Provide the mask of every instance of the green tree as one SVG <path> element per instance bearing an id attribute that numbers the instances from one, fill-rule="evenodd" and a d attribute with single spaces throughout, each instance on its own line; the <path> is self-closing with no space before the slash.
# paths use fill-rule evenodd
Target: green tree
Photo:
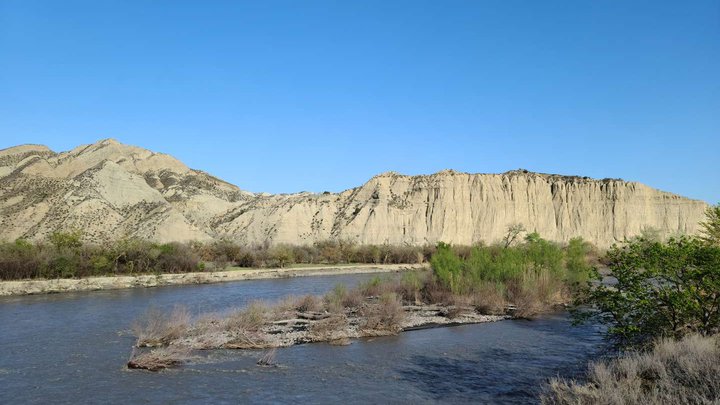
<path id="1" fill-rule="evenodd" d="M 706 211 L 706 221 L 699 223 L 702 228 L 700 238 L 707 243 L 716 245 L 720 245 L 720 203 L 714 206 L 708 207 Z"/>
<path id="2" fill-rule="evenodd" d="M 597 319 L 609 325 L 608 335 L 621 345 L 642 346 L 659 337 L 679 337 L 691 332 L 710 334 L 718 332 L 720 325 L 720 246 L 707 244 L 696 238 L 683 237 L 676 239 L 672 238 L 665 242 L 630 241 L 620 247 L 614 245 L 608 253 L 612 275 L 618 282 L 613 285 L 600 284 L 588 290 L 585 302 L 594 305 L 598 312 L 580 314 L 580 321 L 588 317 Z M 602 281 L 599 273 L 594 271 L 596 281 Z"/>
<path id="3" fill-rule="evenodd" d="M 54 245 L 56 249 L 60 250 L 67 249 L 76 249 L 82 247 L 82 232 L 77 230 L 70 232 L 54 232 L 50 237 L 50 242 Z"/>
<path id="4" fill-rule="evenodd" d="M 526 232 L 526 229 L 522 223 L 517 223 L 513 224 L 510 224 L 507 229 L 506 235 L 503 239 L 504 248 L 508 248 L 519 236 L 522 232 Z"/>
<path id="5" fill-rule="evenodd" d="M 283 268 L 287 265 L 294 263 L 294 256 L 293 251 L 291 246 L 285 245 L 278 245 L 273 247 L 269 250 L 269 254 L 270 258 L 276 262 L 279 267 Z"/>

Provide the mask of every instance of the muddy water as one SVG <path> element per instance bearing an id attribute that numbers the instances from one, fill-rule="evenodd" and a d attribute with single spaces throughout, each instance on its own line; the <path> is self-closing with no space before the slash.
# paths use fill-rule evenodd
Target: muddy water
<path id="1" fill-rule="evenodd" d="M 602 346 L 600 330 L 594 326 L 572 327 L 566 315 L 549 316 L 533 321 L 511 321 L 407 332 L 397 336 L 354 341 L 350 346 L 304 345 L 279 350 L 276 357 L 277 367 L 267 368 L 254 365 L 262 352 L 218 351 L 202 353 L 197 360 L 179 369 L 158 373 L 125 370 L 124 366 L 134 340 L 127 332 L 133 320 L 150 306 L 168 310 L 177 304 L 184 304 L 194 313 L 224 310 L 229 307 L 240 307 L 255 299 L 272 301 L 288 294 L 324 293 L 340 282 L 351 286 L 372 276 L 356 275 L 248 281 L 234 283 L 93 292 L 55 295 L 0 298 L 0 403 L 260 403 L 336 403 L 340 402 L 405 403 L 467 402 L 494 403 L 527 403 L 536 401 L 538 386 L 549 377 L 557 375 L 570 376 L 583 370 L 588 359 L 598 354 Z"/>

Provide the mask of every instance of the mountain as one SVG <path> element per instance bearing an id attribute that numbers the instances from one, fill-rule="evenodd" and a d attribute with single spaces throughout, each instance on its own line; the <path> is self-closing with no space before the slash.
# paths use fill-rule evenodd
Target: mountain
<path id="1" fill-rule="evenodd" d="M 22 145 L 0 151 L 0 239 L 11 240 L 18 238 L 42 240 L 54 231 L 80 229 L 87 241 L 98 242 L 133 236 L 164 242 L 173 241 L 228 239 L 243 243 L 285 243 L 302 244 L 334 238 L 350 239 L 360 243 L 423 244 L 441 241 L 464 244 L 499 241 L 504 235 L 509 224 L 520 222 L 549 240 L 565 241 L 578 235 L 602 247 L 638 234 L 646 227 L 658 229 L 664 235 L 696 232 L 708 204 L 651 188 L 637 182 L 535 173 L 519 170 L 498 174 L 467 174 L 449 170 L 430 175 L 408 176 L 390 172 L 375 176 L 362 186 L 339 193 L 307 193 L 272 195 L 250 193 L 201 171 L 191 169 L 171 156 L 106 139 L 91 145 L 84 145 L 67 152 L 57 153 L 42 145 Z"/>

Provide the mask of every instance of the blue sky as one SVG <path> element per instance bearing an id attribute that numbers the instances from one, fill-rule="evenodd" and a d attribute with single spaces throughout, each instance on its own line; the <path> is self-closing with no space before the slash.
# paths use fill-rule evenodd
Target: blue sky
<path id="1" fill-rule="evenodd" d="M 627 179 L 714 203 L 720 201 L 720 11 L 719 1 L 388 1 L 16 1 L 0 0 L 0 148 L 23 143 L 41 143 L 59 151 L 107 137 L 174 155 L 192 167 L 207 171 L 250 191 L 279 192 L 341 190 L 361 184 L 375 174 L 392 170 L 407 174 L 431 173 L 447 168 L 471 172 L 501 172 L 522 167 L 534 171 Z"/>

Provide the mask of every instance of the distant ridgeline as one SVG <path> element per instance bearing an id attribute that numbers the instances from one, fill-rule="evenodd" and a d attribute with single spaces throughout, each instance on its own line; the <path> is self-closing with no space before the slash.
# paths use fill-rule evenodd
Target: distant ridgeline
<path id="1" fill-rule="evenodd" d="M 472 174 L 444 171 L 432 175 L 410 176 L 388 173 L 375 176 L 362 186 L 339 193 L 303 193 L 274 195 L 249 193 L 201 171 L 191 169 L 173 157 L 108 139 L 91 145 L 84 145 L 67 152 L 56 153 L 42 145 L 23 145 L 0 151 L 0 223 L 5 241 L 20 238 L 43 240 L 55 231 L 82 230 L 86 241 L 98 242 L 132 236 L 160 242 L 225 239 L 244 244 L 311 244 L 317 241 L 348 240 L 362 244 L 423 245 L 440 241 L 467 245 L 481 241 L 492 243 L 503 239 L 510 225 L 518 223 L 550 240 L 565 241 L 578 236 L 602 248 L 636 235 L 646 228 L 652 228 L 664 235 L 696 233 L 699 221 L 704 218 L 705 203 L 654 189 L 639 183 L 612 179 L 595 180 L 585 177 L 550 175 L 518 170 L 500 174 Z"/>

